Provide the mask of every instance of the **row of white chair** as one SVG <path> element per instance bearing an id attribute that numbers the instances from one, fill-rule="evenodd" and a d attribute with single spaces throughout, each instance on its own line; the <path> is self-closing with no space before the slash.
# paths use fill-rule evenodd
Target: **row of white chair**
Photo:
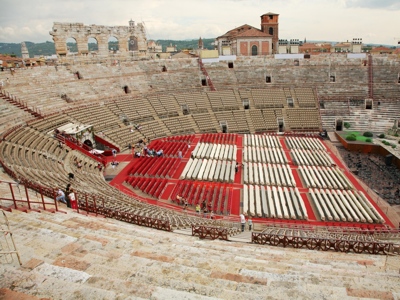
<path id="1" fill-rule="evenodd" d="M 308 191 L 322 221 L 332 221 L 353 222 L 384 223 L 384 219 L 382 217 L 365 196 L 362 192 L 357 192 L 334 190 L 325 190 L 311 189 Z"/>
<path id="2" fill-rule="evenodd" d="M 296 165 L 321 166 L 330 166 L 334 165 L 334 161 L 332 159 L 328 154 L 326 151 L 318 150 L 305 150 L 293 149 L 291 150 L 291 154 L 293 157 L 293 161 Z"/>
<path id="3" fill-rule="evenodd" d="M 233 161 L 231 160 L 236 160 L 237 150 L 237 146 L 235 145 L 216 144 L 202 143 L 198 143 L 192 153 L 195 158 L 199 158 L 200 159 L 205 158 L 209 159 L 228 160 Z"/>
<path id="4" fill-rule="evenodd" d="M 245 134 L 244 137 L 244 143 L 243 141 L 244 146 L 262 147 L 273 148 L 282 148 L 282 146 L 280 142 L 278 137 L 274 135 L 261 135 L 249 134 Z"/>
<path id="5" fill-rule="evenodd" d="M 311 137 L 293 137 L 287 136 L 286 139 L 287 144 L 290 149 L 298 149 L 317 150 L 321 150 L 326 151 L 326 147 L 323 144 L 320 139 Z"/>
<path id="6" fill-rule="evenodd" d="M 185 179 L 196 180 L 212 181 L 227 182 L 231 183 L 234 182 L 236 161 L 231 162 L 226 160 L 222 161 L 192 158 L 189 160 L 180 176 L 181 180 Z"/>
<path id="7" fill-rule="evenodd" d="M 308 214 L 302 198 L 297 188 L 290 188 L 272 187 L 268 186 L 266 187 L 262 186 L 244 185 L 243 190 L 243 214 L 252 216 L 283 219 L 301 219 L 308 220 Z"/>
<path id="8" fill-rule="evenodd" d="M 337 168 L 333 168 L 310 166 L 300 166 L 298 169 L 302 177 L 307 188 L 311 188 L 348 189 L 353 189 L 353 185 L 351 183 L 343 173 Z"/>
<path id="9" fill-rule="evenodd" d="M 250 147 L 247 146 L 243 148 L 243 161 L 246 162 L 250 162 L 259 163 L 257 162 L 266 163 L 286 164 L 289 162 L 288 161 L 284 152 L 282 149 L 274 148 L 270 148 Z"/>
<path id="10" fill-rule="evenodd" d="M 296 183 L 289 165 L 269 164 L 253 163 L 243 163 L 243 179 L 245 184 L 275 185 L 280 186 L 290 186 L 295 187 Z"/>

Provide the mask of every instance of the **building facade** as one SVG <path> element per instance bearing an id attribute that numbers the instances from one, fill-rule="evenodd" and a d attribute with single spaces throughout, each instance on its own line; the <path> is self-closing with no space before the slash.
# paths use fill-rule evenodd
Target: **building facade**
<path id="1" fill-rule="evenodd" d="M 216 38 L 216 43 L 219 55 L 257 56 L 273 54 L 277 52 L 279 36 L 278 27 L 278 14 L 268 13 L 261 16 L 261 29 L 256 28 L 247 24 L 240 26 L 229 31 L 223 35 Z"/>

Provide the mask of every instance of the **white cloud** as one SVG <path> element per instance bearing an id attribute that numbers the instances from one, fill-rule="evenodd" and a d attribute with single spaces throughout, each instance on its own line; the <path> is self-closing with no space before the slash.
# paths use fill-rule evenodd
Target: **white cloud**
<path id="1" fill-rule="evenodd" d="M 398 36 L 399 21 L 398 12 L 389 9 L 400 9 L 400 4 L 398 0 L 387 1 L 361 0 L 271 0 L 267 2 L 260 0 L 176 0 L 165 1 L 161 0 L 144 1 L 140 0 L 115 0 L 111 2 L 103 0 L 71 0 L 67 1 L 55 0 L 39 0 L 39 7 L 37 2 L 20 0 L 2 0 L 4 4 L 0 24 L 0 42 L 19 42 L 24 41 L 43 42 L 51 39 L 49 32 L 52 28 L 53 22 L 74 22 L 112 26 L 127 26 L 130 19 L 145 23 L 149 39 L 197 39 L 198 37 L 215 38 L 231 29 L 246 23 L 259 28 L 261 15 L 268 12 L 280 13 L 279 29 L 281 38 L 294 38 L 312 40 L 328 40 L 343 41 L 361 36 L 366 43 L 394 44 L 394 37 Z M 30 28 L 30 32 L 23 28 Z"/>

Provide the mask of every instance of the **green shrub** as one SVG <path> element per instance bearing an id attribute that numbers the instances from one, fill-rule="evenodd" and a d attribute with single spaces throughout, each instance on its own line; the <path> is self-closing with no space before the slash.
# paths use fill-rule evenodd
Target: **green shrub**
<path id="1" fill-rule="evenodd" d="M 351 127 L 351 124 L 348 122 L 344 122 L 344 126 L 347 130 L 348 129 Z"/>
<path id="2" fill-rule="evenodd" d="M 397 145 L 393 144 L 390 146 L 394 149 L 397 147 L 395 146 Z"/>
<path id="3" fill-rule="evenodd" d="M 394 134 L 395 137 L 399 137 L 399 134 L 397 133 Z"/>
<path id="4" fill-rule="evenodd" d="M 384 135 L 383 133 L 378 136 L 380 138 L 385 138 L 385 133 Z"/>
<path id="5" fill-rule="evenodd" d="M 364 132 L 363 135 L 365 137 L 373 137 L 373 133 L 371 132 Z"/>
<path id="6" fill-rule="evenodd" d="M 348 141 L 356 141 L 356 136 L 352 134 L 352 135 L 345 136 L 347 137 L 345 139 Z"/>
<path id="7" fill-rule="evenodd" d="M 364 141 L 367 142 L 372 142 L 372 139 L 368 138 Z"/>

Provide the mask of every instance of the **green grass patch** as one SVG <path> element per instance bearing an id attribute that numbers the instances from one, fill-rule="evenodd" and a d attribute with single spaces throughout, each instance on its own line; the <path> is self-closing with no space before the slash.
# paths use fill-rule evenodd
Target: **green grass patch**
<path id="1" fill-rule="evenodd" d="M 355 141 L 364 142 L 372 142 L 372 141 L 371 137 L 366 137 L 362 135 L 364 134 L 357 131 L 345 131 L 340 133 L 341 137 L 342 137 L 347 140 L 347 137 L 352 136 L 350 135 L 355 136 Z"/>

